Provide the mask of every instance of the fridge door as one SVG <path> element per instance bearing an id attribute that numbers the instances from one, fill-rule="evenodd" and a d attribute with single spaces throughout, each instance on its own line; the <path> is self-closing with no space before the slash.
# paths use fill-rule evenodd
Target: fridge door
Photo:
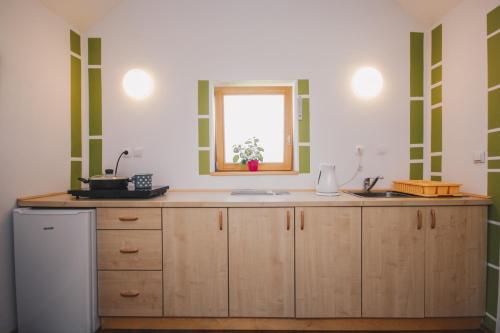
<path id="1" fill-rule="evenodd" d="M 95 236 L 95 212 L 91 210 L 51 210 L 17 209 L 14 213 L 14 240 L 16 287 L 19 333 L 49 333 L 64 332 L 85 333 L 94 332 L 96 319 L 94 306 L 95 302 L 95 250 L 93 246 Z"/>

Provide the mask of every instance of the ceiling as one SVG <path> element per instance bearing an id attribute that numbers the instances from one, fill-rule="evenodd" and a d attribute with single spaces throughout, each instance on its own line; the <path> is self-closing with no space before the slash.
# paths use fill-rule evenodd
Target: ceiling
<path id="1" fill-rule="evenodd" d="M 101 19 L 115 7 L 124 0 L 39 0 L 49 9 L 66 20 L 77 29 L 81 32 L 85 32 L 90 27 Z M 426 28 L 430 28 L 434 24 L 450 10 L 458 4 L 461 0 L 393 0 L 398 2 L 403 8 L 421 24 Z"/>
<path id="2" fill-rule="evenodd" d="M 80 32 L 84 32 L 101 19 L 116 6 L 122 2 L 122 0 L 40 0 L 47 8 L 59 16 L 63 18 L 77 30 Z"/>
<path id="3" fill-rule="evenodd" d="M 447 13 L 459 3 L 463 0 L 397 0 L 402 7 L 421 24 L 426 28 L 431 28 L 435 24 Z"/>

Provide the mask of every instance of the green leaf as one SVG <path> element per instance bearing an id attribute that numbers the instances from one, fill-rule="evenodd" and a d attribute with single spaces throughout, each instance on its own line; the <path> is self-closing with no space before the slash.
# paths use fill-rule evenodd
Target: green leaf
<path id="1" fill-rule="evenodd" d="M 233 163 L 237 163 L 239 159 L 239 156 L 238 155 L 234 155 L 233 158 Z"/>

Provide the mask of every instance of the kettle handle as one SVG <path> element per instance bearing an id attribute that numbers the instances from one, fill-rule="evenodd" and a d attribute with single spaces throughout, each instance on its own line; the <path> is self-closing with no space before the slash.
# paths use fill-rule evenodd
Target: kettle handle
<path id="1" fill-rule="evenodd" d="M 319 184 L 322 173 L 322 171 L 320 170 L 317 182 L 317 184 Z"/>

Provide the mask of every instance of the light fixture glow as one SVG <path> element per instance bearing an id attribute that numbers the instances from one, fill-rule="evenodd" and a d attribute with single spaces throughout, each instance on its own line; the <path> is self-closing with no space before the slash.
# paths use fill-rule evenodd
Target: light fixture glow
<path id="1" fill-rule="evenodd" d="M 355 72 L 352 78 L 351 86 L 354 92 L 357 96 L 363 99 L 371 99 L 377 96 L 381 91 L 383 87 L 383 78 L 380 72 L 376 69 L 372 67 L 362 67 Z"/>
<path id="2" fill-rule="evenodd" d="M 131 69 L 125 74 L 122 82 L 123 88 L 128 96 L 132 98 L 137 100 L 141 100 L 150 96 L 153 90 L 154 85 L 152 77 L 148 73 L 143 70 L 139 69 Z"/>

